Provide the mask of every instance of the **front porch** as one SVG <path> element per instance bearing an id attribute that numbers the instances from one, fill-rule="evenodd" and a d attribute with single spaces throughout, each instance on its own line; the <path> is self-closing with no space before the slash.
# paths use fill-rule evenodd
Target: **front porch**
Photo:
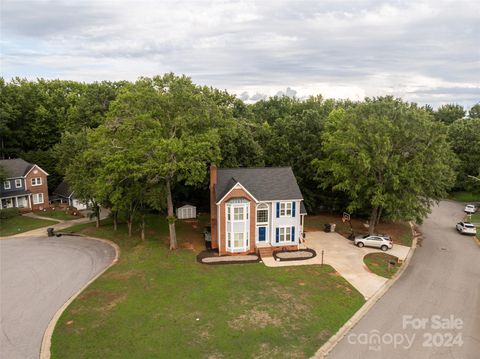
<path id="1" fill-rule="evenodd" d="M 281 251 L 291 251 L 307 249 L 307 246 L 303 243 L 296 244 L 292 245 L 286 245 L 276 246 L 269 244 L 271 243 L 263 242 L 259 242 L 256 244 L 256 248 L 258 253 L 262 259 L 266 257 L 273 257 L 274 252 Z"/>
<path id="2" fill-rule="evenodd" d="M 14 195 L 10 196 L 2 197 L 0 203 L 0 209 L 12 208 L 27 209 L 31 209 L 30 198 L 30 194 L 24 195 L 26 194 L 21 194 L 23 195 Z"/>

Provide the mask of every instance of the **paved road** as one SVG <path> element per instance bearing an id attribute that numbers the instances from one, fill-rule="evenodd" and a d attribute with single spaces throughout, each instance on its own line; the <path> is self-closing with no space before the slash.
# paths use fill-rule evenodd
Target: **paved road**
<path id="1" fill-rule="evenodd" d="M 43 335 L 48 324 L 55 313 L 69 298 L 81 288 L 93 277 L 111 263 L 115 256 L 115 251 L 110 245 L 100 242 L 79 237 L 63 236 L 52 238 L 20 238 L 0 240 L 0 358 L 38 358 Z"/>
<path id="2" fill-rule="evenodd" d="M 334 349 L 328 356 L 329 359 L 380 358 L 442 358 L 476 359 L 480 357 L 480 248 L 470 237 L 457 234 L 453 226 L 462 216 L 463 205 L 446 201 L 433 209 L 432 213 L 421 227 L 424 237 L 409 266 L 402 276 L 371 310 Z"/>

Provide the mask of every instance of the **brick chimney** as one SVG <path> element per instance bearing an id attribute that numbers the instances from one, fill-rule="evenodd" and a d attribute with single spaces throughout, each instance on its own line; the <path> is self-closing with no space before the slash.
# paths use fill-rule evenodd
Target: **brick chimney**
<path id="1" fill-rule="evenodd" d="M 211 221 L 210 219 L 211 225 L 211 240 L 212 248 L 218 248 L 217 223 L 217 213 L 216 196 L 215 192 L 217 181 L 217 168 L 215 164 L 211 164 L 210 169 L 210 213 Z"/>

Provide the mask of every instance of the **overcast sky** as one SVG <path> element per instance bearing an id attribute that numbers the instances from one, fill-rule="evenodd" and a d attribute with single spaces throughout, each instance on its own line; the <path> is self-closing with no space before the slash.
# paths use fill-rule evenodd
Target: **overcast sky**
<path id="1" fill-rule="evenodd" d="M 249 101 L 280 93 L 301 97 L 318 94 L 326 97 L 359 99 L 363 97 L 390 94 L 423 104 L 457 103 L 469 107 L 480 100 L 480 0 L 380 1 L 339 0 L 323 1 L 161 1 L 71 0 L 67 1 L 23 0 L 1 0 L 1 75 L 7 79 L 17 76 L 33 79 L 38 77 L 68 79 L 90 82 L 100 80 L 134 80 L 140 76 L 150 76 L 171 71 L 191 76 L 196 83 L 228 90 Z"/>

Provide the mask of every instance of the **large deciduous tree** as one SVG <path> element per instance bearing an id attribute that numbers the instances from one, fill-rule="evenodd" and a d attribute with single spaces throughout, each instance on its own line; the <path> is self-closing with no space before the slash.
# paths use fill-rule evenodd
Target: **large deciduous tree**
<path id="1" fill-rule="evenodd" d="M 473 190 L 472 186 L 476 188 L 477 182 L 472 182 L 469 176 L 476 176 L 478 173 L 480 165 L 480 118 L 473 118 L 471 119 L 465 119 L 456 121 L 449 126 L 449 136 L 453 150 L 460 160 L 457 169 L 458 175 L 457 177 L 456 188 L 460 190 Z"/>
<path id="2" fill-rule="evenodd" d="M 447 104 L 439 107 L 435 113 L 434 111 L 434 116 L 437 120 L 447 124 L 450 124 L 457 120 L 461 119 L 465 117 L 466 113 L 465 109 L 461 105 L 455 104 Z"/>
<path id="3" fill-rule="evenodd" d="M 135 123 L 144 122 L 149 124 L 148 135 L 142 134 L 142 141 L 131 140 L 138 145 L 138 149 L 142 154 L 142 172 L 151 186 L 162 184 L 165 189 L 167 213 L 167 218 L 169 223 L 170 245 L 171 250 L 177 248 L 174 208 L 172 193 L 172 189 L 175 184 L 180 182 L 190 185 L 201 183 L 206 176 L 208 163 L 218 161 L 220 157 L 218 133 L 215 128 L 223 118 L 225 114 L 216 102 L 217 98 L 211 89 L 194 85 L 188 77 L 184 76 L 177 77 L 172 73 L 152 78 L 142 78 L 135 83 L 125 88 L 112 105 L 106 125 L 114 130 L 121 128 L 131 121 Z"/>
<path id="4" fill-rule="evenodd" d="M 334 110 L 329 116 L 321 139 L 323 143 L 323 157 L 314 161 L 317 171 L 317 179 L 322 187 L 344 192 L 349 196 L 348 211 L 368 210 L 370 214 L 369 227 L 370 233 L 374 233 L 375 227 L 382 216 L 395 220 L 421 220 L 428 214 L 433 201 L 441 199 L 454 182 L 455 176 L 453 168 L 455 157 L 448 142 L 446 126 L 432 119 L 430 114 L 415 106 L 390 97 L 370 99 L 347 110 L 341 109 Z"/>

